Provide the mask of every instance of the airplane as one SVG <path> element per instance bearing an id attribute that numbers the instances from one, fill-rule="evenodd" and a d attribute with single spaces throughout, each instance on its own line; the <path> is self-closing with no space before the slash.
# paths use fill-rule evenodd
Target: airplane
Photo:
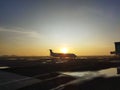
<path id="1" fill-rule="evenodd" d="M 71 59 L 75 59 L 77 56 L 75 54 L 69 53 L 55 53 L 50 49 L 49 48 L 50 52 L 50 56 L 57 57 L 59 57 L 61 59 L 66 58 L 66 57 Z"/>

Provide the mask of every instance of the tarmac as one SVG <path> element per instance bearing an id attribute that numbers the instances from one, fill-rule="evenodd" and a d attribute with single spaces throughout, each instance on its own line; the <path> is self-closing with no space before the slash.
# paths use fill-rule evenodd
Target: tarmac
<path id="1" fill-rule="evenodd" d="M 34 84 L 40 82 L 40 79 L 36 79 L 31 77 L 25 76 L 20 75 L 13 73 L 2 71 L 0 71 L 0 90 L 15 90 L 19 88 Z"/>

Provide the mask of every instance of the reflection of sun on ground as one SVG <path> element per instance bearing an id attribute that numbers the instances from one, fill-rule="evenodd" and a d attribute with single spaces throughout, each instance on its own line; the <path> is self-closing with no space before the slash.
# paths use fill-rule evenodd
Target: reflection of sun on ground
<path id="1" fill-rule="evenodd" d="M 68 49 L 66 48 L 62 48 L 61 51 L 63 53 L 67 53 L 68 51 Z"/>

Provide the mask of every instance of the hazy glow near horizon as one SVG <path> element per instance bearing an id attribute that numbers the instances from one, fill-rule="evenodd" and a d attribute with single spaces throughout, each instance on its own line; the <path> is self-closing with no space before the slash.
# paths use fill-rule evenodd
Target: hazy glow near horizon
<path id="1" fill-rule="evenodd" d="M 110 51 L 114 50 L 114 42 L 116 41 L 120 41 L 120 9 L 119 0 L 51 0 L 29 0 L 21 0 L 17 1 L 13 0 L 14 1 L 6 0 L 2 0 L 0 3 L 0 50 L 0 55 L 36 55 L 45 56 L 49 55 L 49 48 L 50 48 L 57 52 L 62 48 L 60 47 L 65 47 L 69 49 L 69 52 L 74 53 L 77 55 L 109 55 Z M 64 54 L 68 50 L 63 50 Z"/>
<path id="2" fill-rule="evenodd" d="M 61 51 L 63 53 L 67 53 L 68 51 L 68 49 L 66 48 L 62 48 Z"/>

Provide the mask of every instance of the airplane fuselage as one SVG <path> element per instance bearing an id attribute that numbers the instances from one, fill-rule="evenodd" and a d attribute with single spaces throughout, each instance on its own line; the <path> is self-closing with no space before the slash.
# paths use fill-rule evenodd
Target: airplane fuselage
<path id="1" fill-rule="evenodd" d="M 75 58 L 77 56 L 75 54 L 69 53 L 54 53 L 50 48 L 50 56 L 63 58 L 67 57 L 71 58 Z"/>

